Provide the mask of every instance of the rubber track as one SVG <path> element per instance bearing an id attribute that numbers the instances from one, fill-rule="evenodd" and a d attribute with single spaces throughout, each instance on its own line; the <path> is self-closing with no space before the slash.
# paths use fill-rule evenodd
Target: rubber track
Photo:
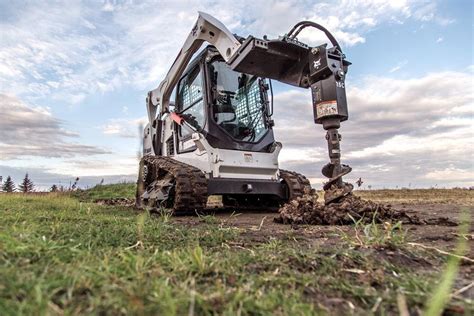
<path id="1" fill-rule="evenodd" d="M 305 189 L 307 190 L 311 190 L 311 186 L 309 180 L 303 175 L 293 171 L 284 170 L 280 169 L 280 177 L 285 181 L 289 188 L 289 201 L 301 196 L 305 193 Z"/>
<path id="2" fill-rule="evenodd" d="M 156 156 L 147 156 L 142 159 L 147 164 L 153 165 L 153 170 L 164 170 L 172 175 L 175 180 L 175 191 L 173 209 L 176 212 L 183 212 L 198 211 L 205 208 L 207 200 L 207 181 L 204 174 L 198 169 L 194 167 L 176 160 L 170 157 Z"/>
<path id="3" fill-rule="evenodd" d="M 207 181 L 203 172 L 196 168 L 187 164 L 178 161 L 170 157 L 156 156 L 147 156 L 143 158 L 144 163 L 154 166 L 148 170 L 164 170 L 175 178 L 175 189 L 174 202 L 172 207 L 175 212 L 190 212 L 204 210 L 207 200 Z M 296 172 L 284 170 L 280 169 L 280 177 L 287 183 L 289 190 L 289 200 L 292 200 L 303 195 L 306 189 L 312 189 L 309 180 L 303 175 Z"/>

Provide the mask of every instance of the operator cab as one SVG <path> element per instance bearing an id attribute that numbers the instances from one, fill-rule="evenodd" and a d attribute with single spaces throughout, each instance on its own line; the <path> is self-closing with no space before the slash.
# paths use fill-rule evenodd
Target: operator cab
<path id="1" fill-rule="evenodd" d="M 265 121 L 267 115 L 266 106 L 266 92 L 262 88 L 262 79 L 257 77 L 233 71 L 224 61 L 216 60 L 208 65 L 208 69 L 211 79 L 211 89 L 214 94 L 214 98 L 212 104 L 212 109 L 214 122 L 223 129 L 231 136 L 238 141 L 253 142 L 258 142 L 265 134 L 269 128 Z"/>
<path id="2" fill-rule="evenodd" d="M 185 72 L 178 84 L 176 94 L 175 111 L 188 123 L 195 129 L 203 134 L 211 146 L 218 148 L 262 152 L 270 152 L 274 142 L 272 114 L 272 101 L 268 97 L 268 92 L 271 88 L 266 79 L 234 71 L 225 62 L 211 45 L 198 55 Z M 192 129 L 185 125 L 177 126 L 178 152 L 188 152 L 196 149 L 191 142 L 187 142 L 191 137 Z M 190 144 L 190 147 L 186 147 L 186 143 Z"/>

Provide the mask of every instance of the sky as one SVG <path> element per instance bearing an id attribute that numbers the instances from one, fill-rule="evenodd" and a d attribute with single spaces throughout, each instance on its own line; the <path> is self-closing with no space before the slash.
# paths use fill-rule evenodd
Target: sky
<path id="1" fill-rule="evenodd" d="M 421 0 L 247 1 L 208 0 L 190 1 L 19 1 L 0 0 L 0 176 L 11 176 L 18 183 L 27 171 L 39 189 L 56 184 L 68 185 L 77 175 L 81 186 L 92 186 L 104 179 L 106 183 L 136 180 L 140 139 L 139 128 L 146 120 L 145 96 L 148 91 L 156 88 L 167 72 L 197 18 L 197 11 L 207 12 L 223 22 L 232 32 L 239 35 L 275 38 L 286 33 L 296 23 L 302 20 L 314 21 L 327 27 L 340 42 L 351 65 L 346 79 L 349 119 L 341 126 L 343 162 L 353 166 L 353 172 L 345 178 L 350 181 L 363 178 L 363 188 L 440 187 L 468 187 L 474 185 L 474 156 L 473 113 L 474 87 L 473 32 L 473 2 L 469 0 L 425 1 Z M 274 114 L 276 139 L 284 144 L 280 159 L 280 167 L 304 173 L 317 189 L 324 180 L 320 170 L 328 161 L 324 130 L 313 122 L 310 91 L 274 83 Z M 328 42 L 317 30 L 305 29 L 297 38 L 313 46 Z"/>

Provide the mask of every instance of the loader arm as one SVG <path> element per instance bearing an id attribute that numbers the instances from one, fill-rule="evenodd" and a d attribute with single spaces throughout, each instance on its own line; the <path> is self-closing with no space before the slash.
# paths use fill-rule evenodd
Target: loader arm
<path id="1" fill-rule="evenodd" d="M 160 114 L 164 113 L 168 111 L 170 95 L 193 55 L 197 52 L 204 42 L 208 42 L 214 46 L 227 63 L 241 45 L 232 33 L 219 21 L 210 15 L 203 12 L 200 12 L 196 23 L 187 38 L 165 78 L 156 89 L 149 92 L 147 99 L 148 118 L 151 125 L 156 116 L 158 105 L 160 108 Z"/>

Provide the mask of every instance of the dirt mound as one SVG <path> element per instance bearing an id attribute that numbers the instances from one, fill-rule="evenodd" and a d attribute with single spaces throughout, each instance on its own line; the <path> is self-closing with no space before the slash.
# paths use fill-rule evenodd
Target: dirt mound
<path id="1" fill-rule="evenodd" d="M 279 209 L 279 215 L 275 219 L 276 222 L 286 224 L 336 225 L 347 225 L 354 224 L 354 221 L 362 221 L 362 223 L 369 223 L 373 222 L 380 223 L 387 221 L 402 221 L 403 223 L 418 224 L 424 224 L 417 216 L 409 216 L 403 211 L 395 210 L 389 205 L 379 204 L 369 200 L 365 200 L 351 194 L 344 197 L 338 202 L 332 203 L 328 205 L 318 202 L 317 194 L 311 192 L 286 204 Z"/>

